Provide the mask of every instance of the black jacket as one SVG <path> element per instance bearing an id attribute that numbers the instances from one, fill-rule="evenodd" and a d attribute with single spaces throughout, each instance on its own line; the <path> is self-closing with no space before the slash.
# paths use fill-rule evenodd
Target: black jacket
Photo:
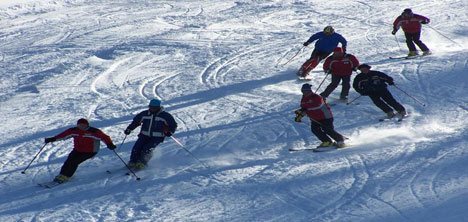
<path id="1" fill-rule="evenodd" d="M 393 85 L 393 78 L 389 76 L 384 73 L 378 71 L 374 71 L 370 70 L 367 74 L 361 73 L 356 76 L 353 81 L 353 87 L 356 91 L 362 95 L 367 95 L 371 94 L 376 93 L 387 88 L 387 82 L 389 85 Z"/>

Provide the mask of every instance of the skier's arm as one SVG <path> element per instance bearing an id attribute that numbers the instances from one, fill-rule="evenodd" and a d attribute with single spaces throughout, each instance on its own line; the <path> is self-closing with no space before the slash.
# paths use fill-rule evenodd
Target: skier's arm
<path id="1" fill-rule="evenodd" d="M 59 140 L 64 140 L 70 138 L 72 133 L 72 128 L 70 128 L 55 136 L 47 138 L 45 138 L 45 143 L 53 142 Z"/>
<path id="2" fill-rule="evenodd" d="M 128 126 L 127 126 L 126 130 L 128 130 L 132 131 L 136 128 L 141 125 L 142 117 L 143 119 L 143 113 L 145 112 L 140 112 L 142 113 L 137 114 L 133 119 L 131 124 Z"/>

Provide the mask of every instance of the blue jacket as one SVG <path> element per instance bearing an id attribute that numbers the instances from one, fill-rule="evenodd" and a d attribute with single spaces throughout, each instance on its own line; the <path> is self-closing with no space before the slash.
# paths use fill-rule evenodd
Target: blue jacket
<path id="1" fill-rule="evenodd" d="M 318 32 L 310 37 L 307 41 L 307 42 L 311 43 L 316 40 L 318 40 L 315 44 L 315 49 L 321 51 L 327 52 L 328 53 L 332 52 L 334 48 L 338 46 L 338 43 L 341 43 L 342 47 L 346 48 L 347 44 L 347 42 L 344 37 L 337 33 L 336 32 L 330 35 L 327 35 L 323 32 Z"/>
<path id="2" fill-rule="evenodd" d="M 152 113 L 148 110 L 143 111 L 136 115 L 133 120 L 131 124 L 126 129 L 133 130 L 141 125 L 140 135 L 143 135 L 151 137 L 159 137 L 164 138 L 164 132 L 168 131 L 174 133 L 177 127 L 177 124 L 174 119 L 172 115 L 167 112 L 165 112 L 163 106 L 158 113 Z"/>

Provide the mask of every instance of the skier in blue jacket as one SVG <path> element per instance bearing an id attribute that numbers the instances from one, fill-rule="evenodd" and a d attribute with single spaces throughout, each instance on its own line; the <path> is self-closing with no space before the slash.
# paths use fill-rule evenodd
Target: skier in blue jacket
<path id="1" fill-rule="evenodd" d="M 169 137 L 173 135 L 177 128 L 177 124 L 172 115 L 165 111 L 163 106 L 161 106 L 161 101 L 157 99 L 152 99 L 149 105 L 149 109 L 141 112 L 134 117 L 132 122 L 126 129 L 124 132 L 127 136 L 136 128 L 141 125 L 141 129 L 138 138 L 133 147 L 128 165 L 130 168 L 141 169 L 147 165 L 152 156 L 152 152 L 159 143 L 163 142 L 165 137 Z"/>
<path id="2" fill-rule="evenodd" d="M 345 53 L 346 51 L 347 41 L 343 36 L 335 32 L 332 26 L 326 26 L 322 32 L 315 33 L 302 45 L 307 46 L 316 40 L 315 47 L 310 58 L 302 65 L 297 75 L 302 77 L 306 77 L 310 71 L 318 65 L 320 61 L 327 57 L 332 53 L 334 48 L 338 46 L 338 43 L 341 43 L 342 48 Z"/>

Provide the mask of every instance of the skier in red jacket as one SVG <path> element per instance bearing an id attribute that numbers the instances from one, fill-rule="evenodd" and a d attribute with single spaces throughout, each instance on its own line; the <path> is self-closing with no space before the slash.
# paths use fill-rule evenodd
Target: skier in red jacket
<path id="1" fill-rule="evenodd" d="M 350 81 L 351 75 L 353 71 L 357 70 L 357 66 L 359 66 L 359 62 L 355 56 L 351 54 L 344 53 L 343 49 L 339 47 L 334 48 L 332 56 L 328 57 L 325 61 L 323 66 L 323 70 L 327 73 L 331 73 L 332 77 L 331 82 L 327 87 L 320 95 L 325 99 L 332 93 L 335 88 L 339 85 L 340 81 L 342 82 L 342 88 L 340 96 L 340 100 L 346 103 L 348 102 L 347 98 L 351 86 Z"/>
<path id="2" fill-rule="evenodd" d="M 82 118 L 77 121 L 77 126 L 70 128 L 59 134 L 53 137 L 47 138 L 45 139 L 45 143 L 49 143 L 58 140 L 64 140 L 73 137 L 74 143 L 74 148 L 64 163 L 62 167 L 59 175 L 55 177 L 54 181 L 61 183 L 67 182 L 73 175 L 77 169 L 79 164 L 95 156 L 99 152 L 100 146 L 100 141 L 105 142 L 107 146 L 110 150 L 114 150 L 116 147 L 113 143 L 110 137 L 97 128 L 90 127 L 87 119 Z"/>
<path id="3" fill-rule="evenodd" d="M 397 17 L 393 24 L 393 29 L 392 33 L 394 36 L 401 26 L 405 34 L 406 41 L 409 52 L 408 56 L 410 57 L 418 55 L 414 42 L 423 52 L 423 56 L 430 55 L 431 53 L 427 46 L 420 40 L 421 30 L 422 24 L 427 24 L 431 21 L 422 15 L 414 14 L 411 9 L 407 8 L 403 12 L 400 16 Z"/>
<path id="4" fill-rule="evenodd" d="M 301 101 L 301 109 L 296 110 L 295 113 L 297 115 L 295 119 L 296 122 L 301 122 L 301 119 L 306 115 L 310 118 L 311 122 L 311 130 L 314 134 L 322 143 L 317 148 L 323 147 L 336 146 L 339 148 L 345 147 L 344 138 L 343 136 L 334 130 L 333 120 L 334 121 L 332 112 L 328 104 L 324 102 L 323 98 L 319 95 L 315 94 L 311 89 L 311 85 L 306 83 L 302 86 L 301 91 L 303 94 Z M 332 139 L 336 141 L 336 143 L 333 142 Z"/>

